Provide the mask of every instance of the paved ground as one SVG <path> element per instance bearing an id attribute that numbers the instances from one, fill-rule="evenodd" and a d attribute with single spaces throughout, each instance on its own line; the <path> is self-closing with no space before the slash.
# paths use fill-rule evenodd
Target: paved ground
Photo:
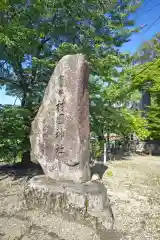
<path id="1" fill-rule="evenodd" d="M 135 159 L 131 161 L 116 161 L 108 164 L 109 167 L 104 174 L 103 181 L 107 187 L 115 217 L 115 225 L 120 232 L 125 236 L 121 238 L 127 240 L 160 240 L 160 158 L 142 157 L 135 157 Z M 28 211 L 24 206 L 22 197 L 23 189 L 27 179 L 31 177 L 35 174 L 41 174 L 41 171 L 33 172 L 31 171 L 29 175 L 24 169 L 24 173 L 21 169 L 3 168 L 0 167 L 0 240 L 99 240 L 100 238 L 93 229 L 78 223 L 70 222 L 59 217 L 36 210 Z M 102 240 L 110 240 L 115 239 L 109 236 L 103 236 Z"/>
<path id="2" fill-rule="evenodd" d="M 128 160 L 111 162 L 108 169 L 105 173 L 103 177 L 103 183 L 107 186 L 109 195 L 116 221 L 116 227 L 127 236 L 123 239 L 138 240 L 160 240 L 160 157 L 141 157 L 137 156 L 132 160 Z"/>

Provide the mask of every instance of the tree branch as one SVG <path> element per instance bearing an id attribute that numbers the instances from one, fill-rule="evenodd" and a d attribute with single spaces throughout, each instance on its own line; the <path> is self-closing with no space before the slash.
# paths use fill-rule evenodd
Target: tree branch
<path id="1" fill-rule="evenodd" d="M 0 85 L 3 85 L 12 84 L 16 86 L 18 86 L 16 87 L 21 89 L 20 85 L 14 81 L 14 80 L 3 77 L 0 77 Z"/>
<path id="2" fill-rule="evenodd" d="M 49 37 L 47 38 L 42 40 L 40 45 L 38 46 L 36 55 L 34 56 L 37 58 L 41 57 L 40 56 L 41 51 L 43 48 L 44 44 L 50 40 L 52 38 Z M 32 82 L 33 82 L 36 76 L 37 71 L 37 67 L 33 69 L 32 72 Z"/>

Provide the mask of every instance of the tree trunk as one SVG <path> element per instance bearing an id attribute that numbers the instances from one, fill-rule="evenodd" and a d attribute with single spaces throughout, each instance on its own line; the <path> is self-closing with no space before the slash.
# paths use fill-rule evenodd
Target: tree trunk
<path id="1" fill-rule="evenodd" d="M 30 150 L 30 142 L 29 138 L 30 130 L 26 132 L 25 133 L 25 134 L 23 142 L 23 147 L 24 151 L 22 155 L 22 158 L 21 163 L 25 166 L 29 166 L 32 162 L 31 163 Z M 27 90 L 26 92 L 24 91 L 23 97 L 21 103 L 21 107 L 24 108 L 28 109 L 27 104 Z M 27 127 L 29 127 L 29 130 L 31 127 L 31 123 L 27 117 L 24 122 Z"/>
<path id="2" fill-rule="evenodd" d="M 142 117 L 144 117 L 144 119 L 147 115 L 149 108 L 148 108 L 151 104 L 151 98 L 150 94 L 147 90 L 143 90 L 142 92 L 141 107 L 141 108 L 143 112 L 142 113 Z"/>
<path id="3" fill-rule="evenodd" d="M 30 151 L 25 151 L 22 156 L 22 162 L 21 163 L 25 166 L 29 166 L 32 162 L 31 163 Z"/>

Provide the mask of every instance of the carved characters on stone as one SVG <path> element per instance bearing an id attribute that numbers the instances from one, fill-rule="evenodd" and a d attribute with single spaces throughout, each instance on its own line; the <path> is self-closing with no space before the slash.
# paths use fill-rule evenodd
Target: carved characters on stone
<path id="1" fill-rule="evenodd" d="M 56 158 L 63 157 L 64 153 L 65 153 L 64 148 L 64 143 L 63 145 L 64 137 L 64 107 L 65 101 L 63 85 L 64 87 L 64 77 L 61 75 L 60 74 L 59 81 L 59 87 L 58 92 L 59 98 L 56 105 L 57 117 L 57 129 L 55 134 L 56 138 L 60 138 L 60 144 L 56 144 Z"/>

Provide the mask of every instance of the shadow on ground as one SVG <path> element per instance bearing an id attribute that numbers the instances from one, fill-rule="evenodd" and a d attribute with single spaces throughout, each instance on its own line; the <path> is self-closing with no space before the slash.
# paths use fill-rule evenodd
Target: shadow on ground
<path id="1" fill-rule="evenodd" d="M 28 181 L 31 178 L 36 175 L 40 175 L 44 174 L 42 169 L 40 165 L 33 163 L 27 166 L 22 165 L 24 164 L 18 163 L 10 165 L 12 164 L 1 165 L 0 168 L 0 181 L 5 179 L 9 177 L 10 177 L 14 178 L 11 180 L 17 180 L 26 177 Z"/>
<path id="2" fill-rule="evenodd" d="M 38 164 L 32 163 L 28 166 L 24 166 L 23 164 L 19 163 L 15 164 L 10 164 L 0 165 L 0 181 L 1 181 L 11 176 L 13 181 L 16 180 L 26 177 L 27 181 L 28 180 L 37 175 L 43 175 L 44 173 L 40 165 Z M 108 168 L 108 167 L 103 164 L 102 162 L 97 162 L 99 163 L 93 163 L 91 166 L 91 176 L 93 176 L 93 174 L 98 174 L 102 180 L 103 175 Z"/>
<path id="3" fill-rule="evenodd" d="M 97 162 L 99 163 L 93 163 L 93 165 L 91 165 L 91 176 L 95 175 L 93 174 L 98 174 L 101 180 L 105 172 L 108 168 L 108 167 L 101 162 Z"/>

